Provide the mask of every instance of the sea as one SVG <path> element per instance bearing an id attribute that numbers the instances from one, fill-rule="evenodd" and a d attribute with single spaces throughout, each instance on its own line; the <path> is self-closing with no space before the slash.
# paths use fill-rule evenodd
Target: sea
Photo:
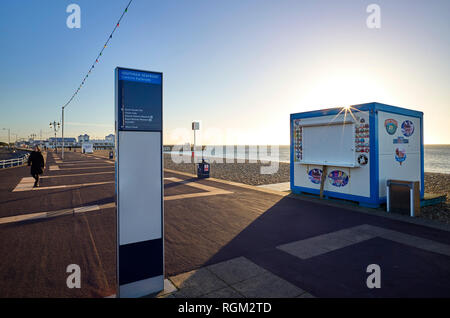
<path id="1" fill-rule="evenodd" d="M 424 145 L 424 168 L 425 172 L 434 172 L 441 173 L 450 174 L 450 145 Z"/>
<path id="2" fill-rule="evenodd" d="M 249 159 L 249 155 L 253 158 L 257 158 L 260 160 L 269 160 L 283 162 L 290 162 L 290 149 L 288 145 L 281 145 L 278 149 L 278 158 L 271 156 L 270 146 L 267 146 L 265 151 L 263 146 L 233 146 L 235 147 L 221 146 L 207 146 L 211 149 L 215 149 L 215 151 L 205 151 L 205 157 L 222 158 L 229 156 L 230 158 L 241 159 Z M 424 168 L 425 172 L 433 172 L 450 174 L 450 145 L 425 145 L 424 150 Z M 201 156 L 201 152 L 197 151 L 197 156 Z M 259 153 L 256 149 L 260 149 Z"/>

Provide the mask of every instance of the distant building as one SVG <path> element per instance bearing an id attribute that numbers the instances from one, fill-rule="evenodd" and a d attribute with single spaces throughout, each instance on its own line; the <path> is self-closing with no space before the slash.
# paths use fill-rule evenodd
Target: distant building
<path id="1" fill-rule="evenodd" d="M 112 141 L 107 140 L 103 139 L 91 139 L 90 142 L 91 143 L 93 144 L 94 149 L 109 149 L 114 147 L 114 140 Z"/>
<path id="2" fill-rule="evenodd" d="M 61 138 L 57 137 L 57 138 L 52 137 L 48 139 L 48 141 L 44 144 L 49 148 L 62 147 L 62 144 L 63 138 Z M 64 138 L 64 146 L 67 147 L 73 147 L 77 145 L 77 141 L 76 138 Z"/>
<path id="3" fill-rule="evenodd" d="M 106 136 L 105 135 L 105 140 L 110 142 L 114 143 L 115 137 L 115 135 L 114 134 L 110 134 Z"/>
<path id="4" fill-rule="evenodd" d="M 29 142 L 29 145 L 33 147 L 35 146 L 39 146 L 41 147 L 47 144 L 45 143 L 48 141 L 44 140 L 33 140 Z"/>
<path id="5" fill-rule="evenodd" d="M 78 138 L 78 143 L 81 144 L 84 142 L 89 142 L 89 138 L 90 139 L 89 135 L 85 134 L 83 135 L 79 135 Z"/>

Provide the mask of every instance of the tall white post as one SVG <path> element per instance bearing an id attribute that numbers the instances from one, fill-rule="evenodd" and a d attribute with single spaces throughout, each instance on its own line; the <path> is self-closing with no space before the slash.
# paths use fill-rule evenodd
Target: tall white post
<path id="1" fill-rule="evenodd" d="M 64 160 L 64 144 L 65 146 L 64 139 L 64 107 L 62 107 L 62 160 Z"/>
<path id="2" fill-rule="evenodd" d="M 196 152 L 195 154 L 196 148 L 196 130 L 199 130 L 200 126 L 199 122 L 194 121 L 193 123 L 192 121 L 192 129 L 194 132 L 194 142 L 192 154 L 192 158 L 195 164 L 196 160 Z"/>

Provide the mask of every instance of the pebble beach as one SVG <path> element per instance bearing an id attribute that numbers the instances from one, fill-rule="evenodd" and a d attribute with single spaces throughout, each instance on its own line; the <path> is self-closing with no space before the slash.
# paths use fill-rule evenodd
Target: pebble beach
<path id="1" fill-rule="evenodd" d="M 223 163 L 211 162 L 211 177 L 231 181 L 257 186 L 259 185 L 272 184 L 286 182 L 290 181 L 290 170 L 289 163 L 280 162 L 278 171 L 273 174 L 261 174 L 260 170 L 263 165 L 268 166 L 270 163 L 250 163 L 247 161 L 244 163 Z M 450 174 L 425 172 L 425 192 L 430 193 L 447 194 L 447 201 L 439 205 L 429 206 L 421 208 L 422 213 L 421 217 L 438 221 L 444 223 L 450 224 Z M 194 163 L 176 163 L 172 161 L 170 154 L 164 154 L 164 164 L 165 168 L 189 173 L 196 174 Z"/>

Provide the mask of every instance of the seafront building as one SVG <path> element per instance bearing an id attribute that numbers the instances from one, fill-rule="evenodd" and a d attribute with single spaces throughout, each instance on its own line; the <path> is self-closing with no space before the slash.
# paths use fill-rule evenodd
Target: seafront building
<path id="1" fill-rule="evenodd" d="M 76 148 L 81 147 L 83 143 L 88 143 L 92 144 L 94 149 L 109 149 L 114 147 L 115 143 L 115 135 L 111 134 L 107 135 L 104 139 L 91 139 L 89 135 L 85 134 L 83 135 L 79 135 L 78 138 L 68 137 L 64 137 L 64 147 L 69 147 Z M 50 149 L 59 148 L 63 147 L 63 138 L 57 137 L 51 137 L 46 140 L 35 140 L 31 139 L 27 141 L 16 142 L 15 147 L 33 147 L 37 145 L 41 147 L 45 147 Z"/>
<path id="2" fill-rule="evenodd" d="M 89 142 L 89 140 L 90 136 L 86 134 L 78 136 L 78 143 L 80 144 L 84 142 Z"/>
<path id="3" fill-rule="evenodd" d="M 44 144 L 47 148 L 58 148 L 62 147 L 63 143 L 63 138 L 55 137 L 57 138 L 52 137 L 47 140 L 49 141 L 45 141 Z M 67 147 L 73 147 L 77 146 L 77 140 L 74 138 L 66 138 L 65 136 L 64 141 L 64 146 Z"/>

